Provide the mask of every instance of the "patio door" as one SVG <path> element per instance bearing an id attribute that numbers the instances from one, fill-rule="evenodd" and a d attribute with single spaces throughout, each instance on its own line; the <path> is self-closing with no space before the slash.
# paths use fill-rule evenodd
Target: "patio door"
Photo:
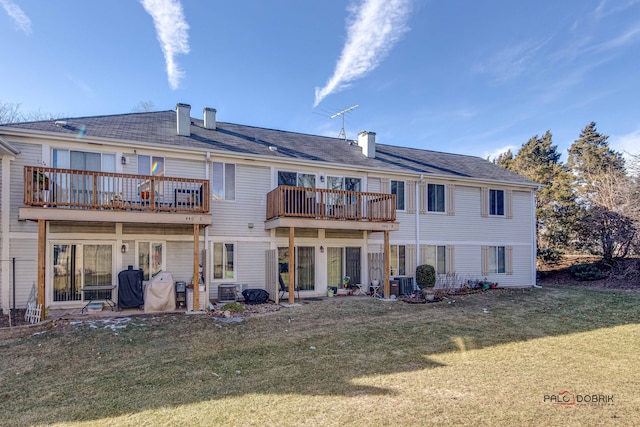
<path id="1" fill-rule="evenodd" d="M 328 286 L 333 286 L 342 287 L 344 278 L 349 276 L 349 282 L 351 285 L 361 283 L 361 249 L 358 247 L 327 247 L 327 280 Z"/>
<path id="2" fill-rule="evenodd" d="M 93 286 L 113 285 L 113 244 L 53 244 L 52 250 L 53 258 L 53 302 L 84 301 L 82 288 Z M 95 299 L 112 299 L 111 291 L 98 291 L 94 293 Z"/>
<path id="3" fill-rule="evenodd" d="M 301 291 L 315 291 L 315 247 L 295 247 L 296 253 L 296 284 Z M 278 247 L 278 254 L 279 270 L 286 286 L 289 286 L 289 272 L 289 247 Z"/>

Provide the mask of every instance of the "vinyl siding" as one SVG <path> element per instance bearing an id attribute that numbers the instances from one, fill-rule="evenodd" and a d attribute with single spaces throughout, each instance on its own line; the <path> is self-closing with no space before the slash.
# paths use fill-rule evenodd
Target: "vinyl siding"
<path id="1" fill-rule="evenodd" d="M 266 195 L 271 190 L 270 177 L 270 168 L 259 166 L 240 164 L 236 164 L 236 201 L 212 201 L 212 207 L 213 223 L 208 232 L 214 236 L 234 236 L 269 237 L 269 232 L 264 230 L 264 222 L 266 218 Z M 248 228 L 251 222 L 254 228 Z"/>
<path id="2" fill-rule="evenodd" d="M 31 239 L 10 239 L 10 247 L 11 257 L 16 259 L 15 296 L 16 304 L 16 308 L 25 308 L 31 296 L 34 302 L 36 300 L 37 284 L 37 238 Z M 13 277 L 11 277 L 11 283 L 6 284 L 9 288 L 9 301 L 6 301 L 8 308 L 13 304 Z M 10 266 L 11 262 L 6 265 Z"/>
<path id="3" fill-rule="evenodd" d="M 9 212 L 11 218 L 18 218 L 19 208 L 23 206 L 24 192 L 24 166 L 37 165 L 42 164 L 42 146 L 38 145 L 22 143 L 14 143 L 13 146 L 21 152 L 11 164 L 10 179 L 10 186 L 11 190 L 10 201 L 10 208 Z M 37 222 L 31 221 L 10 221 L 10 232 L 32 232 L 37 233 Z"/>

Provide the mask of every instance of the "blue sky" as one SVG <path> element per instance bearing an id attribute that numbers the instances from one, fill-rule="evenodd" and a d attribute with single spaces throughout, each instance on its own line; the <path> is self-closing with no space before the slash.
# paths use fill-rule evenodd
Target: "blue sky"
<path id="1" fill-rule="evenodd" d="M 193 117 L 201 117 L 203 107 L 216 107 L 218 120 L 307 133 L 338 136 L 343 121 L 330 116 L 353 105 L 359 106 L 345 115 L 346 137 L 355 139 L 359 130 L 375 131 L 380 143 L 482 156 L 494 155 L 510 147 L 517 148 L 533 136 L 551 130 L 554 142 L 564 152 L 589 122 L 596 121 L 599 132 L 610 136 L 610 145 L 617 150 L 640 153 L 640 0 L 359 0 L 352 2 L 332 0 L 244 0 L 226 1 L 172 0 L 57 0 L 0 0 L 0 39 L 4 48 L 0 70 L 0 102 L 20 103 L 21 112 L 38 112 L 68 117 L 132 112 L 140 102 L 151 102 L 156 110 L 174 109 L 177 102 L 191 104 Z"/>

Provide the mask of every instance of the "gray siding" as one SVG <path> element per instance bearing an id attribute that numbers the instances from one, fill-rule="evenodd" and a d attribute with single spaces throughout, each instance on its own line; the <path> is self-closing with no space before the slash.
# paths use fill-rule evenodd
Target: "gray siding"
<path id="1" fill-rule="evenodd" d="M 36 302 L 37 282 L 37 238 L 32 239 L 11 239 L 10 244 L 11 257 L 16 259 L 16 275 L 15 280 L 16 290 L 15 294 L 16 308 L 26 308 L 27 303 L 30 299 Z M 11 282 L 6 285 L 10 287 L 9 296 L 9 308 L 13 300 L 13 277 L 11 277 Z"/>
<path id="2" fill-rule="evenodd" d="M 264 222 L 266 218 L 266 195 L 271 190 L 270 177 L 270 168 L 260 166 L 236 164 L 236 201 L 212 201 L 213 224 L 210 228 L 209 233 L 216 236 L 239 236 L 266 237 L 270 234 L 264 230 Z M 249 223 L 253 224 L 254 228 L 249 228 Z"/>
<path id="3" fill-rule="evenodd" d="M 11 199 L 10 214 L 11 218 L 18 218 L 19 208 L 23 206 L 24 192 L 24 166 L 42 165 L 42 145 L 19 143 L 12 144 L 21 152 L 11 164 L 11 175 L 10 182 L 11 192 L 10 201 Z M 37 232 L 37 222 L 31 221 L 10 221 L 10 232 Z"/>

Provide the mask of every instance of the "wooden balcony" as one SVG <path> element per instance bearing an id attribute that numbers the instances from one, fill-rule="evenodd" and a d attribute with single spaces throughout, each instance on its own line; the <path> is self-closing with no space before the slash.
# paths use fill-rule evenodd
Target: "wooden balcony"
<path id="1" fill-rule="evenodd" d="M 24 166 L 24 205 L 28 208 L 48 207 L 72 211 L 77 214 L 82 212 L 86 215 L 94 211 L 105 212 L 116 212 L 131 218 L 131 213 L 174 213 L 210 216 L 210 185 L 208 180 L 125 174 L 39 167 Z M 32 216 L 25 219 L 43 219 L 38 215 Z M 206 223 L 207 219 L 202 219 L 202 223 Z"/>
<path id="2" fill-rule="evenodd" d="M 390 194 L 309 188 L 290 186 L 280 186 L 267 194 L 267 228 L 294 226 L 296 227 L 307 226 L 329 228 L 375 230 L 397 230 L 395 200 L 396 195 Z"/>

